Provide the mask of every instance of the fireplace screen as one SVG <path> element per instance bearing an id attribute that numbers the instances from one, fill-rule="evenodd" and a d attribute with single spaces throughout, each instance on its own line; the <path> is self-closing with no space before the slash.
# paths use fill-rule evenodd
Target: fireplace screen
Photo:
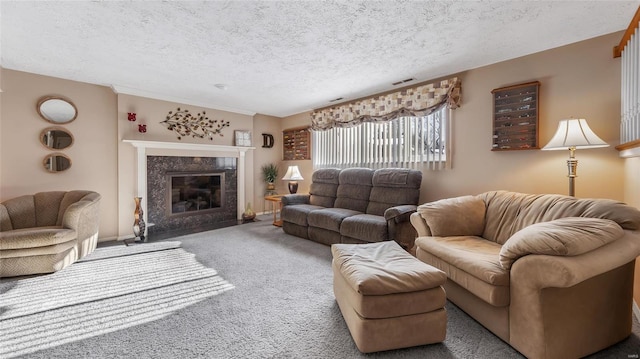
<path id="1" fill-rule="evenodd" d="M 170 215 L 191 214 L 207 212 L 221 209 L 224 202 L 223 194 L 224 184 L 224 173 L 178 173 L 168 175 L 169 184 L 169 203 Z"/>

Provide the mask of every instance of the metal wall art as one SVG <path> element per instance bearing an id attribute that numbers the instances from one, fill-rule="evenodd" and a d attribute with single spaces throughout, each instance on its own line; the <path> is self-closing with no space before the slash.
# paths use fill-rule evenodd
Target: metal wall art
<path id="1" fill-rule="evenodd" d="M 181 140 L 183 136 L 191 136 L 195 138 L 208 138 L 213 140 L 214 135 L 224 136 L 221 132 L 224 127 L 228 127 L 230 125 L 229 121 L 219 120 L 212 120 L 206 117 L 206 112 L 198 113 L 194 116 L 186 109 L 182 110 L 179 108 L 174 112 L 170 110 L 165 120 L 160 122 L 162 124 L 166 126 L 168 130 L 176 132 L 178 135 L 178 139 Z"/>

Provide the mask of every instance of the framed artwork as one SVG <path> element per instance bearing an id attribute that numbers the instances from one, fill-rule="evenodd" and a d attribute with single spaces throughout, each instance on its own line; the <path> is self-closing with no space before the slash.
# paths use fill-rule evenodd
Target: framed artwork
<path id="1" fill-rule="evenodd" d="M 237 130 L 233 133 L 235 133 L 235 144 L 236 146 L 249 147 L 251 146 L 251 132 L 249 131 L 241 130 Z"/>

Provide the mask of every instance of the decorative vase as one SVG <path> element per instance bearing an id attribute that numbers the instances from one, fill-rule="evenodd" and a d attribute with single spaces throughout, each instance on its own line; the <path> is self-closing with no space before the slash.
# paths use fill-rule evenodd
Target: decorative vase
<path id="1" fill-rule="evenodd" d="M 242 215 L 243 224 L 245 222 L 249 222 L 254 220 L 256 216 L 256 213 L 252 210 L 251 206 L 251 202 L 248 202 L 245 210 Z"/>
<path id="2" fill-rule="evenodd" d="M 275 190 L 275 186 L 274 182 L 267 182 L 267 190 L 271 190 L 269 191 Z"/>
<path id="3" fill-rule="evenodd" d="M 135 204 L 136 206 L 134 212 L 134 218 L 133 231 L 137 241 L 138 237 L 140 241 L 145 241 L 145 230 L 146 226 L 144 220 L 143 214 L 143 210 L 141 206 L 142 197 L 134 197 Z"/>

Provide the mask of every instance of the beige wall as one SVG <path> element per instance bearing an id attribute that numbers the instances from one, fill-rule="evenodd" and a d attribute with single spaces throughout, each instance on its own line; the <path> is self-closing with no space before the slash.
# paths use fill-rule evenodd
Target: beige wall
<path id="1" fill-rule="evenodd" d="M 256 147 L 254 158 L 254 166 L 255 176 L 253 180 L 254 194 L 253 207 L 256 212 L 260 213 L 272 209 L 272 202 L 264 202 L 264 196 L 266 189 L 266 184 L 262 177 L 261 166 L 272 163 L 279 167 L 279 175 L 276 183 L 276 190 L 280 193 L 285 193 L 285 187 L 280 179 L 285 174 L 286 168 L 281 165 L 282 157 L 282 131 L 280 131 L 281 122 L 280 118 L 258 114 L 254 116 L 253 146 Z M 262 148 L 263 142 L 262 133 L 273 135 L 274 139 L 274 144 L 272 148 Z"/>
<path id="2" fill-rule="evenodd" d="M 116 236 L 117 201 L 116 112 L 116 97 L 110 88 L 21 72 L 2 69 L 2 88 L 0 150 L 0 202 L 18 196 L 42 191 L 83 189 L 99 192 L 102 196 L 101 211 L 100 238 Z M 48 95 L 59 95 L 70 99 L 78 108 L 78 116 L 76 120 L 63 126 L 74 136 L 74 142 L 72 146 L 61 151 L 72 159 L 72 165 L 69 170 L 59 173 L 50 173 L 45 170 L 42 163 L 44 157 L 52 151 L 44 147 L 39 141 L 40 132 L 53 124 L 41 119 L 36 110 L 36 104 L 40 98 Z"/>
<path id="3" fill-rule="evenodd" d="M 492 89 L 536 80 L 541 82 L 540 95 L 540 145 L 544 146 L 555 132 L 559 120 L 571 117 L 586 118 L 592 129 L 602 138 L 613 146 L 617 145 L 619 138 L 620 86 L 620 68 L 619 59 L 612 59 L 611 47 L 620 39 L 620 32 L 563 47 L 456 74 L 462 81 L 462 106 L 453 111 L 452 123 L 453 151 L 452 169 L 441 171 L 423 171 L 421 203 L 449 197 L 500 189 L 532 193 L 568 193 L 568 184 L 566 162 L 569 155 L 568 151 L 541 151 L 537 150 L 498 152 L 491 152 L 492 118 Z M 624 200 L 624 162 L 613 147 L 601 149 L 579 150 L 576 155 L 579 161 L 576 195 L 580 197 L 597 197 Z M 308 112 L 283 119 L 283 128 L 309 125 Z M 313 170 L 309 164 L 300 167 L 305 178 L 309 178 Z"/>

